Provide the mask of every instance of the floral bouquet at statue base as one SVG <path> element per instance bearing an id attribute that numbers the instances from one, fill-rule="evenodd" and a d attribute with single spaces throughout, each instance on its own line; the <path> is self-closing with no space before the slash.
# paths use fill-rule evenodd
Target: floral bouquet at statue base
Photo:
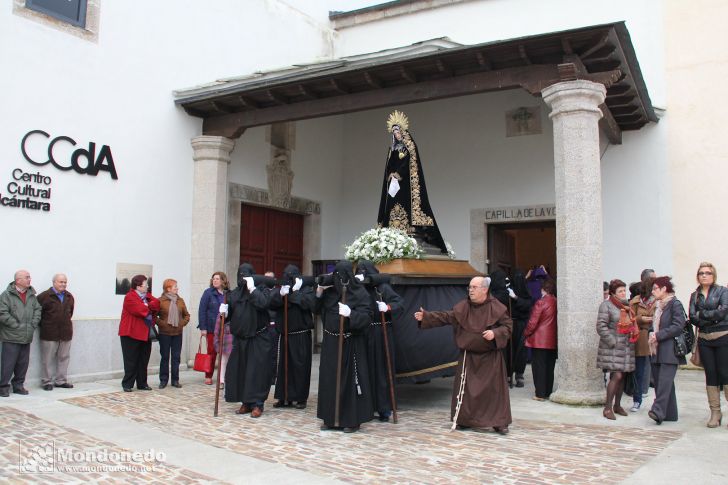
<path id="1" fill-rule="evenodd" d="M 363 233 L 350 245 L 346 247 L 346 258 L 351 261 L 368 260 L 378 264 L 385 263 L 395 259 L 403 258 L 406 259 L 419 259 L 423 253 L 416 240 L 405 232 L 398 229 L 377 227 L 369 230 Z"/>

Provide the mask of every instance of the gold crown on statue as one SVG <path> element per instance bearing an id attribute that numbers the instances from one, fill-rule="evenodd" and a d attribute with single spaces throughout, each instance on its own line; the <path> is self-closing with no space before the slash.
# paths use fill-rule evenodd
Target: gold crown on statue
<path id="1" fill-rule="evenodd" d="M 390 114 L 387 120 L 387 128 L 390 133 L 393 131 L 393 126 L 399 126 L 402 131 L 407 131 L 408 129 L 409 121 L 407 115 L 400 111 L 396 110 Z"/>

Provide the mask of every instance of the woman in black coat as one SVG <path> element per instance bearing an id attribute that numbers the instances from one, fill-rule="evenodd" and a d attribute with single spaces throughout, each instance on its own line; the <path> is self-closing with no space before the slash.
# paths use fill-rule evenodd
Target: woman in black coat
<path id="1" fill-rule="evenodd" d="M 699 285 L 695 292 L 691 295 L 690 304 L 690 322 L 698 328 L 698 348 L 701 361 L 705 372 L 706 388 L 711 416 L 707 424 L 710 429 L 720 426 L 722 418 L 720 398 L 720 387 L 722 386 L 728 400 L 728 288 L 716 284 L 717 278 L 717 270 L 710 262 L 701 262 L 696 275 Z"/>
<path id="2" fill-rule="evenodd" d="M 674 338 L 682 333 L 685 323 L 685 313 L 682 303 L 675 298 L 673 285 L 670 277 L 662 276 L 655 279 L 652 289 L 652 293 L 656 300 L 657 306 L 653 319 L 653 328 L 649 335 L 648 341 L 651 355 L 651 367 L 655 390 L 655 400 L 648 414 L 658 425 L 664 421 L 678 421 L 678 412 L 674 381 L 678 366 L 686 364 L 685 356 L 676 357 L 674 347 Z"/>

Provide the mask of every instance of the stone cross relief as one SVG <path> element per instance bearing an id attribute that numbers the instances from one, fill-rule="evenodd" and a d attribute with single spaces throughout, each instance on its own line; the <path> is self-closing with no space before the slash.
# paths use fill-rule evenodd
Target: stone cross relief
<path id="1" fill-rule="evenodd" d="M 275 148 L 273 151 L 272 158 L 266 166 L 268 187 L 270 196 L 270 204 L 275 207 L 286 208 L 290 208 L 292 185 L 294 174 L 290 167 L 290 150 Z"/>

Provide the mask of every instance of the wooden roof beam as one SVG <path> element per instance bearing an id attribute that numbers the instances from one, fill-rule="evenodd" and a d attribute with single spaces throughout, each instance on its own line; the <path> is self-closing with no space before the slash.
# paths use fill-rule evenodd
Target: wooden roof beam
<path id="1" fill-rule="evenodd" d="M 249 97 L 238 95 L 236 98 L 243 108 L 248 109 L 257 109 L 259 104 Z"/>
<path id="2" fill-rule="evenodd" d="M 404 66 L 399 66 L 399 72 L 403 79 L 412 84 L 414 84 L 417 82 L 417 78 L 415 74 L 410 70 Z"/>
<path id="3" fill-rule="evenodd" d="M 605 104 L 599 105 L 603 115 L 599 122 L 600 128 L 604 131 L 610 143 L 617 145 L 622 145 L 622 132 L 618 124 L 609 109 Z"/>
<path id="4" fill-rule="evenodd" d="M 605 33 L 601 39 L 593 46 L 580 54 L 581 59 L 585 59 L 604 46 L 608 42 L 609 38 L 609 32 Z"/>
<path id="5" fill-rule="evenodd" d="M 265 91 L 265 95 L 273 102 L 280 105 L 285 105 L 289 103 L 288 99 L 281 95 L 269 89 Z"/>
<path id="6" fill-rule="evenodd" d="M 453 69 L 440 59 L 437 59 L 435 64 L 439 72 L 447 76 L 448 77 L 452 77 L 454 73 L 453 74 Z"/>
<path id="7" fill-rule="evenodd" d="M 203 122 L 203 134 L 233 137 L 238 133 L 242 133 L 246 128 L 280 122 L 301 120 L 346 113 L 395 105 L 399 105 L 520 87 L 537 97 L 545 87 L 561 81 L 556 65 L 534 64 L 535 65 L 510 68 L 494 71 L 483 71 L 450 78 L 437 79 L 419 82 L 415 85 L 408 84 L 358 92 L 346 95 L 334 96 L 247 111 L 208 117 Z M 376 80 L 369 74 L 370 79 Z"/>
<path id="8" fill-rule="evenodd" d="M 313 91 L 306 87 L 302 84 L 301 84 L 299 85 L 298 86 L 298 90 L 301 96 L 302 96 L 308 99 L 317 99 L 318 97 Z"/>
<path id="9" fill-rule="evenodd" d="M 559 66 L 552 64 L 535 64 L 530 66 L 523 66 L 492 71 L 483 71 L 450 78 L 437 79 L 419 82 L 415 85 L 408 84 L 358 92 L 346 95 L 328 97 L 248 111 L 206 117 L 203 122 L 203 133 L 207 135 L 216 135 L 234 138 L 247 128 L 281 122 L 309 119 L 364 110 L 447 98 L 505 89 L 522 88 L 539 97 L 545 87 L 562 81 Z M 578 78 L 599 82 L 608 87 L 622 76 L 621 70 L 579 75 Z M 615 140 L 619 137 L 613 127 L 610 137 Z M 570 72 L 577 73 L 576 66 L 572 65 Z"/>
<path id="10" fill-rule="evenodd" d="M 570 55 L 574 53 L 570 42 L 568 38 L 566 37 L 562 37 L 561 40 L 562 49 L 563 49 L 565 55 Z"/>
<path id="11" fill-rule="evenodd" d="M 610 87 L 607 91 L 607 97 L 614 96 L 620 96 L 625 94 L 633 89 L 632 85 L 626 84 L 617 84 Z"/>
<path id="12" fill-rule="evenodd" d="M 476 52 L 475 55 L 477 61 L 480 67 L 487 71 L 491 71 L 493 68 L 492 63 L 484 56 L 482 52 Z"/>
<path id="13" fill-rule="evenodd" d="M 364 72 L 364 78 L 367 83 L 371 87 L 375 89 L 381 89 L 383 86 L 381 81 L 372 74 L 369 72 Z"/>
<path id="14" fill-rule="evenodd" d="M 330 79 L 329 80 L 329 84 L 332 89 L 337 93 L 340 94 L 348 94 L 349 92 L 348 88 L 339 80 L 332 78 Z"/>
<path id="15" fill-rule="evenodd" d="M 220 113 L 231 113 L 235 111 L 232 107 L 228 106 L 223 103 L 219 101 L 210 101 L 210 104 L 214 110 Z"/>
<path id="16" fill-rule="evenodd" d="M 532 62 L 527 53 L 526 50 L 525 46 L 522 44 L 518 45 L 519 57 L 523 60 L 526 65 L 530 65 L 533 63 Z"/>

